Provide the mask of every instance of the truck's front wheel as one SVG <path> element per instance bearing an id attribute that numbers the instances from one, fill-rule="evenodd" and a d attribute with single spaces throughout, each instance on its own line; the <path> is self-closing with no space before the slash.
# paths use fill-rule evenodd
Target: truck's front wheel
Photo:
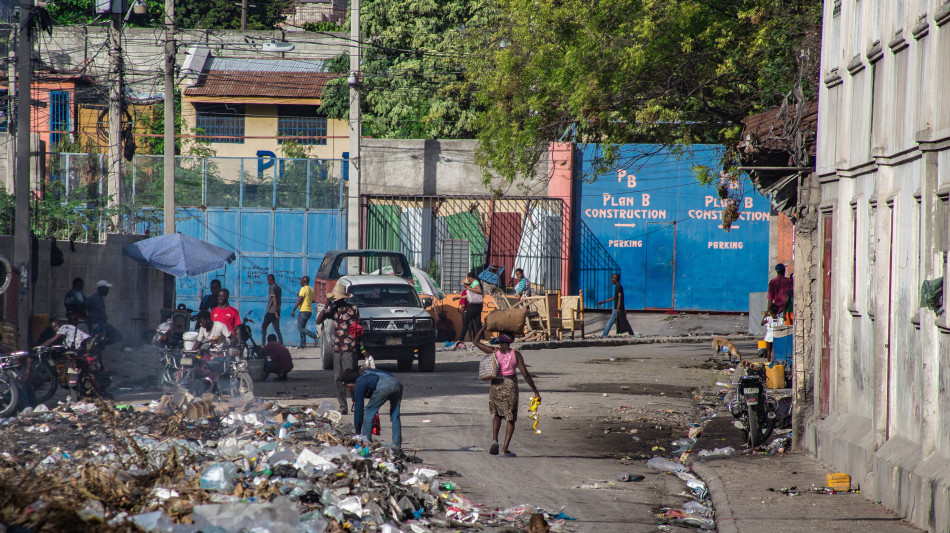
<path id="1" fill-rule="evenodd" d="M 326 320 L 321 329 L 321 348 L 322 366 L 323 370 L 333 370 L 333 347 L 332 336 L 334 329 L 332 320 Z"/>
<path id="2" fill-rule="evenodd" d="M 426 344 L 419 348 L 418 353 L 418 364 L 420 372 L 433 372 L 435 368 L 436 349 L 434 344 Z"/>

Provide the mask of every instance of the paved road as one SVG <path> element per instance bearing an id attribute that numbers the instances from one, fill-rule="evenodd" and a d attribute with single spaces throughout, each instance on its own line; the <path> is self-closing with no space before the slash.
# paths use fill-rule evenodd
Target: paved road
<path id="1" fill-rule="evenodd" d="M 714 383 L 727 379 L 721 371 L 699 367 L 711 354 L 711 349 L 704 345 L 675 344 L 524 352 L 524 356 L 543 396 L 541 435 L 535 435 L 527 415 L 528 387 L 523 383 L 520 417 L 511 446 L 518 458 L 491 457 L 487 452 L 491 435 L 487 402 L 488 384 L 477 379 L 477 358 L 473 352 L 438 352 L 436 373 L 396 373 L 406 389 L 403 410 L 404 449 L 443 471 L 451 469 L 463 474 L 455 480 L 467 498 L 494 508 L 505 508 L 520 504 L 536 505 L 555 512 L 563 506 L 566 513 L 579 519 L 569 526 L 579 531 L 656 531 L 655 510 L 684 502 L 684 484 L 675 477 L 648 471 L 642 458 L 654 455 L 653 445 L 670 450 L 672 440 L 685 437 L 689 421 L 698 421 L 706 409 L 697 398 L 699 390 L 716 388 Z M 257 396 L 276 398 L 288 403 L 313 403 L 333 396 L 330 372 L 319 370 L 315 349 L 297 353 L 291 381 L 258 383 Z M 617 473 L 645 474 L 645 481 L 637 483 L 616 483 Z M 383 440 L 389 440 L 389 423 L 383 416 Z M 393 363 L 380 362 L 380 368 L 396 371 Z"/>

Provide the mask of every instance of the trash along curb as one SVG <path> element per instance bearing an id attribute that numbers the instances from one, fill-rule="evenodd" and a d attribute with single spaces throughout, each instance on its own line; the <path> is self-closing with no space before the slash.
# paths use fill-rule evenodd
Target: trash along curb
<path id="1" fill-rule="evenodd" d="M 687 343 L 710 342 L 717 337 L 723 337 L 733 341 L 751 341 L 760 339 L 759 335 L 720 335 L 710 334 L 709 335 L 681 336 L 629 337 L 616 337 L 585 339 L 567 340 L 531 341 L 518 344 L 519 350 L 534 350 L 568 348 L 603 347 L 634 345 L 659 344 Z"/>
<path id="2" fill-rule="evenodd" d="M 713 506 L 717 531 L 719 533 L 739 533 L 735 523 L 735 517 L 728 502 L 727 493 L 721 479 L 712 467 L 711 468 L 699 461 L 695 461 L 690 465 L 694 472 L 706 483 Z"/>

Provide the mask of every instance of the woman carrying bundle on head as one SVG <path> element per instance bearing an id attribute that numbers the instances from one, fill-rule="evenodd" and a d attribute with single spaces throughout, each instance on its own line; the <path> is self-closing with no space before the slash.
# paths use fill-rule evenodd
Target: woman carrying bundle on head
<path id="1" fill-rule="evenodd" d="M 520 352 L 514 350 L 510 345 L 514 340 L 514 335 L 507 332 L 499 332 L 498 337 L 499 343 L 496 348 L 485 344 L 481 341 L 486 328 L 482 327 L 476 336 L 475 345 L 479 350 L 496 358 L 498 365 L 498 373 L 491 383 L 489 399 L 489 410 L 493 416 L 492 441 L 489 452 L 493 455 L 499 455 L 498 436 L 502 419 L 507 420 L 504 444 L 501 450 L 501 457 L 515 457 L 514 453 L 510 451 L 509 446 L 514 431 L 519 401 L 518 383 L 516 370 L 519 370 L 527 383 L 533 391 L 536 398 L 540 401 L 541 396 L 530 375 L 526 368 L 523 358 Z"/>

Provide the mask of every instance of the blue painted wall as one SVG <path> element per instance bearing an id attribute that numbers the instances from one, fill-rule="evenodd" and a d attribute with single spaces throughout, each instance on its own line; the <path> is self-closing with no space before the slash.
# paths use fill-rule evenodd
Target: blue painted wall
<path id="1" fill-rule="evenodd" d="M 202 296 L 208 293 L 211 279 L 219 278 L 231 294 L 231 303 L 240 311 L 242 318 L 252 311 L 254 339 L 260 341 L 260 326 L 266 308 L 267 288 L 266 276 L 272 272 L 283 291 L 280 326 L 286 344 L 295 345 L 299 342 L 295 320 L 289 316 L 295 302 L 301 275 L 313 277 L 327 251 L 345 247 L 346 212 L 341 210 L 226 208 L 183 208 L 178 210 L 177 230 L 184 234 L 200 239 L 236 252 L 236 259 L 224 269 L 205 275 L 177 280 L 177 302 L 196 310 Z M 313 331 L 313 318 L 309 323 Z"/>
<path id="2" fill-rule="evenodd" d="M 584 290 L 586 308 L 598 308 L 595 302 L 612 297 L 613 291 L 602 265 L 613 261 L 621 272 L 626 306 L 630 310 L 663 309 L 748 312 L 748 293 L 767 289 L 769 269 L 768 261 L 770 204 L 768 199 L 756 193 L 746 176 L 740 187 L 744 195 L 739 218 L 728 233 L 721 228 L 721 206 L 716 190 L 697 183 L 693 165 L 708 165 L 717 169 L 722 148 L 718 146 L 693 146 L 686 155 L 679 157 L 666 150 L 628 164 L 634 155 L 658 150 L 657 146 L 629 145 L 621 149 L 622 168 L 613 168 L 591 182 L 592 163 L 599 150 L 598 145 L 578 145 L 575 186 L 573 284 L 575 290 Z M 593 268 L 594 260 L 601 268 Z"/>

